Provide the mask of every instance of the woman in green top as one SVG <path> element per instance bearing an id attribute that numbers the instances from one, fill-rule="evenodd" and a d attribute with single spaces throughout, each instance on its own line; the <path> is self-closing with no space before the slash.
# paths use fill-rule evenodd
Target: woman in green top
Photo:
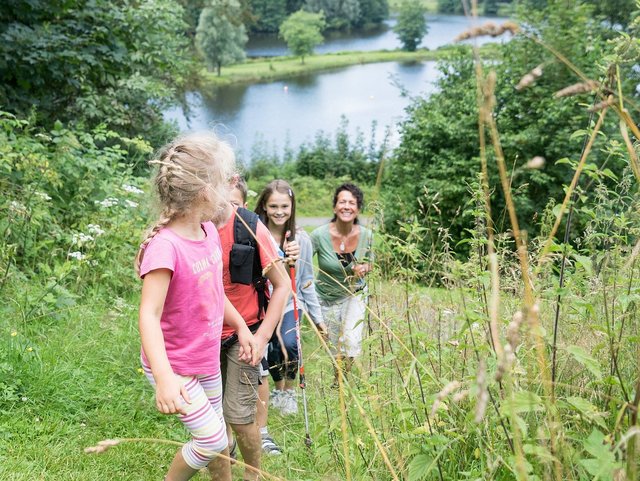
<path id="1" fill-rule="evenodd" d="M 316 289 L 325 322 L 327 326 L 331 348 L 339 366 L 343 366 L 346 372 L 350 371 L 354 358 L 360 354 L 366 307 L 367 290 L 365 276 L 371 269 L 371 252 L 372 232 L 359 223 L 358 215 L 363 206 L 364 194 L 355 184 L 345 183 L 336 189 L 333 200 L 334 214 L 332 221 L 316 229 L 311 234 L 314 252 L 318 257 L 319 272 L 316 278 Z"/>

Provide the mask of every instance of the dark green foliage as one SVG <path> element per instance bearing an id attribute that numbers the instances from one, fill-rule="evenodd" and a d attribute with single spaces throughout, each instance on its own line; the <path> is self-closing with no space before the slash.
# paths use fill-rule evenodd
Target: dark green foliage
<path id="1" fill-rule="evenodd" d="M 313 13 L 301 10 L 291 15 L 281 24 L 279 32 L 281 37 L 285 40 L 289 49 L 293 55 L 301 57 L 301 63 L 304 63 L 304 57 L 312 54 L 315 46 L 323 42 L 323 37 L 322 32 L 326 25 L 323 12 Z"/>
<path id="2" fill-rule="evenodd" d="M 21 0 L 1 4 L 0 13 L 0 105 L 23 117 L 35 108 L 38 123 L 51 126 L 55 119 L 85 124 L 90 127 L 103 123 L 127 135 L 142 133 L 160 142 L 167 136 L 160 128 L 162 108 L 178 99 L 190 68 L 185 51 L 189 41 L 184 36 L 183 9 L 172 0 L 148 0 L 137 3 L 135 7 L 126 1 L 76 0 L 51 2 Z"/>
<path id="3" fill-rule="evenodd" d="M 499 4 L 498 0 L 485 0 L 483 7 L 483 11 L 484 15 L 488 15 L 489 16 L 493 15 L 497 15 L 499 10 Z"/>
<path id="4" fill-rule="evenodd" d="M 0 188 L 3 194 L 0 204 L 0 291 L 12 280 L 39 275 L 52 283 L 51 288 L 65 286 L 80 290 L 99 284 L 106 288 L 122 289 L 126 286 L 121 279 L 130 274 L 130 263 L 121 261 L 134 255 L 133 247 L 139 231 L 146 222 L 141 215 L 141 181 L 131 176 L 135 163 L 141 163 L 151 155 L 152 150 L 149 144 L 139 139 L 125 138 L 100 126 L 92 131 L 70 130 L 57 121 L 49 132 L 35 127 L 4 112 L 0 112 Z"/>
<path id="5" fill-rule="evenodd" d="M 437 0 L 437 8 L 439 13 L 454 14 L 464 14 L 463 2 L 456 0 Z"/>
<path id="6" fill-rule="evenodd" d="M 415 51 L 428 31 L 428 27 L 426 21 L 424 8 L 420 3 L 409 0 L 403 0 L 400 6 L 397 23 L 394 27 L 394 31 L 402 44 L 404 50 L 411 51 Z"/>
<path id="7" fill-rule="evenodd" d="M 348 121 L 344 118 L 333 136 L 321 131 L 317 133 L 313 142 L 302 144 L 297 153 L 288 150 L 282 160 L 276 155 L 269 153 L 267 146 L 260 144 L 255 144 L 251 156 L 251 162 L 247 173 L 248 178 L 294 178 L 298 176 L 322 179 L 345 177 L 364 184 L 371 184 L 375 182 L 379 164 L 386 151 L 386 138 L 379 146 L 373 133 L 369 145 L 365 145 L 364 138 L 361 132 L 356 132 L 354 141 L 348 130 Z M 372 133 L 377 125 L 372 124 Z"/>
<path id="8" fill-rule="evenodd" d="M 220 76 L 222 66 L 242 61 L 245 57 L 244 47 L 247 41 L 246 29 L 240 18 L 242 10 L 240 2 L 236 0 L 212 0 L 208 6 L 202 10 L 196 32 L 196 45 L 206 62 L 215 69 Z"/>
<path id="9" fill-rule="evenodd" d="M 391 229 L 398 219 L 415 218 L 424 226 L 448 228 L 454 244 L 466 237 L 466 231 L 472 227 L 470 209 L 475 208 L 469 188 L 480 170 L 476 86 L 472 57 L 468 50 L 460 49 L 440 65 L 439 92 L 410 106 L 408 119 L 402 126 L 402 141 L 389 168 L 387 182 L 389 212 L 386 218 Z M 521 226 L 532 236 L 536 234 L 540 214 L 551 199 L 562 200 L 564 186 L 570 182 L 573 172 L 567 165 L 556 163 L 562 158 L 579 159 L 585 135 L 571 136 L 575 132 L 589 127 L 589 116 L 581 102 L 590 102 L 593 97 L 554 99 L 553 93 L 577 81 L 575 75 L 540 46 L 520 35 L 505 45 L 503 57 L 499 62 L 484 66 L 486 70 L 493 68 L 497 74 L 495 115 L 506 162 L 511 174 L 513 192 Z M 589 76 L 599 79 L 598 60 L 603 58 L 605 45 L 601 39 L 598 22 L 592 22 L 589 9 L 582 7 L 569 9 L 567 2 L 557 2 L 552 9 L 542 12 L 527 11 L 528 19 L 545 41 L 574 62 Z M 490 138 L 487 132 L 489 175 L 492 188 L 492 215 L 499 231 L 509 230 L 510 226 L 490 144 Z M 542 62 L 544 73 L 533 86 L 518 92 L 514 88 L 523 75 Z M 534 156 L 546 157 L 545 167 L 539 170 L 525 169 L 526 162 Z M 592 153 L 594 164 L 599 165 L 606 159 L 607 155 L 597 151 Z M 607 167 L 619 173 L 621 169 L 620 162 L 611 157 Z"/>
<path id="10" fill-rule="evenodd" d="M 255 23 L 251 26 L 251 30 L 255 32 L 277 33 L 280 25 L 287 16 L 286 4 L 286 0 L 251 0 L 250 2 L 252 15 L 256 18 Z"/>
<path id="11" fill-rule="evenodd" d="M 380 24 L 389 16 L 389 8 L 387 0 L 359 0 L 360 8 L 360 17 L 354 27 L 366 27 Z"/>

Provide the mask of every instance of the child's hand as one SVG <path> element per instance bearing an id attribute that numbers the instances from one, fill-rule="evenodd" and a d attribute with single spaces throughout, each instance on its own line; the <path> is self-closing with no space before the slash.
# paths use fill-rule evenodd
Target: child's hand
<path id="1" fill-rule="evenodd" d="M 156 386 L 156 405 L 158 410 L 164 414 L 174 414 L 179 413 L 185 416 L 186 412 L 183 406 L 184 402 L 192 404 L 187 390 L 173 374 L 158 378 Z"/>
<path id="2" fill-rule="evenodd" d="M 300 257 L 300 246 L 296 240 L 292 240 L 290 241 L 285 241 L 284 245 L 285 259 L 288 265 L 294 265 L 296 260 Z"/>
<path id="3" fill-rule="evenodd" d="M 244 325 L 237 331 L 239 347 L 239 360 L 254 366 L 259 362 L 262 357 L 262 350 L 259 351 L 255 337 L 253 335 L 246 325 Z"/>

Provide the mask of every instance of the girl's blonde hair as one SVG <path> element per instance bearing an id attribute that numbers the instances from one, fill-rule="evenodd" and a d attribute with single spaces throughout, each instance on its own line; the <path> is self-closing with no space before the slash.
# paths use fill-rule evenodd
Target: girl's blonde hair
<path id="1" fill-rule="evenodd" d="M 230 181 L 235 173 L 235 156 L 230 145 L 211 132 L 187 134 L 176 139 L 162 148 L 154 160 L 148 163 L 157 166 L 153 182 L 161 209 L 158 220 L 146 233 L 135 262 L 138 268 L 143 249 L 155 235 L 173 219 L 187 213 L 202 194 L 205 188 L 208 188 L 208 193 L 214 205 L 215 214 L 212 220 L 217 226 L 222 223 L 230 216 L 229 189 Z"/>

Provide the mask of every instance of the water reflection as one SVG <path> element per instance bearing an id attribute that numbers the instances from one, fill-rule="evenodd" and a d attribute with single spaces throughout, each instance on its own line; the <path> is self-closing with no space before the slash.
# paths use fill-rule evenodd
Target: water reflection
<path id="1" fill-rule="evenodd" d="M 437 73 L 434 62 L 417 62 L 409 63 L 389 62 L 387 63 L 360 65 L 268 83 L 220 88 L 214 95 L 205 97 L 195 93 L 189 97 L 193 104 L 192 117 L 188 123 L 179 109 L 167 112 L 167 117 L 176 120 L 182 130 L 198 130 L 222 124 L 238 139 L 238 146 L 245 155 L 249 153 L 253 144 L 260 141 L 280 152 L 288 145 L 295 150 L 304 142 L 313 140 L 315 133 L 320 130 L 333 134 L 340 124 L 341 116 L 345 116 L 349 123 L 348 133 L 355 135 L 357 131 L 362 132 L 366 143 L 375 135 L 378 140 L 383 139 L 387 126 L 393 127 L 404 117 L 404 109 L 410 100 L 403 96 L 399 84 L 411 95 L 432 92 Z M 375 120 L 376 126 L 372 131 L 372 124 Z"/>

